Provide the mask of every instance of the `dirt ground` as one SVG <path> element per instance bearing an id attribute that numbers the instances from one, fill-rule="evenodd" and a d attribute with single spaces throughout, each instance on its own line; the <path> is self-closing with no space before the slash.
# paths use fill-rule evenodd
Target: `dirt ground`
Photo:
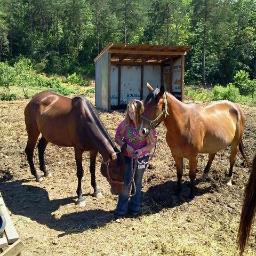
<path id="1" fill-rule="evenodd" d="M 158 129 L 158 141 L 155 155 L 152 161 L 152 168 L 147 170 L 144 177 L 144 196 L 142 216 L 136 219 L 127 218 L 119 223 L 113 220 L 113 213 L 116 203 L 116 196 L 111 195 L 108 183 L 101 175 L 99 169 L 99 159 L 97 163 L 97 180 L 104 193 L 104 197 L 97 199 L 92 196 L 88 166 L 88 155 L 84 154 L 84 163 L 85 175 L 83 181 L 83 191 L 86 196 L 86 206 L 82 208 L 75 205 L 77 183 L 74 159 L 74 151 L 70 148 L 60 148 L 50 144 L 46 150 L 46 166 L 52 173 L 52 177 L 45 179 L 40 183 L 36 182 L 31 175 L 25 159 L 24 150 L 26 143 L 26 134 L 24 122 L 23 111 L 27 101 L 16 101 L 12 102 L 0 102 L 1 133 L 0 146 L 0 188 L 7 206 L 12 214 L 12 218 L 24 244 L 23 255 L 157 255 L 238 255 L 236 244 L 236 237 L 243 196 L 243 190 L 248 178 L 249 173 L 247 168 L 243 167 L 240 153 L 234 168 L 234 184 L 231 188 L 226 185 L 226 174 L 228 167 L 229 149 L 219 152 L 214 161 L 210 173 L 211 181 L 202 182 L 198 180 L 196 196 L 191 200 L 188 196 L 188 175 L 187 162 L 185 162 L 184 181 L 181 196 L 177 197 L 174 192 L 176 181 L 176 173 L 173 160 L 168 147 L 165 142 L 165 129 L 162 125 Z M 247 119 L 247 125 L 244 137 L 244 144 L 248 155 L 251 159 L 256 150 L 256 107 L 249 107 L 243 106 Z M 121 112 L 99 113 L 112 138 L 117 124 L 125 114 Z M 245 255 L 256 255 L 256 230 L 254 226 Z M 206 155 L 200 155 L 198 179 L 202 174 L 202 170 L 207 162 Z M 38 169 L 37 152 L 34 159 Z"/>

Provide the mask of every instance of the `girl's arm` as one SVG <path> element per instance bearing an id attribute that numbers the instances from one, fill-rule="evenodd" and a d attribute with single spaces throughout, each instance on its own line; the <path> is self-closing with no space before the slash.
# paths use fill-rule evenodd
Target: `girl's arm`
<path id="1" fill-rule="evenodd" d="M 147 141 L 147 145 L 144 147 L 138 150 L 136 150 L 137 153 L 139 157 L 144 155 L 150 153 L 151 151 L 155 146 L 157 141 L 157 136 L 156 131 L 154 128 L 153 131 L 152 129 L 147 137 L 146 136 Z"/>
<path id="2" fill-rule="evenodd" d="M 119 125 L 116 130 L 115 138 L 115 142 L 122 148 L 122 146 L 126 143 L 125 138 L 125 130 L 127 129 L 126 120 L 123 120 Z M 128 155 L 132 156 L 132 155 L 134 151 L 132 147 L 128 145 L 126 147 L 126 151 Z"/>

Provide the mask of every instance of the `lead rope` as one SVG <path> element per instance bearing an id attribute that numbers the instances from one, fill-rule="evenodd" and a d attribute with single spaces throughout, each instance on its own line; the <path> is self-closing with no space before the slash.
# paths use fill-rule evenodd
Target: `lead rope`
<path id="1" fill-rule="evenodd" d="M 135 176 L 136 168 L 137 170 L 138 157 L 136 156 L 137 157 L 132 157 L 131 160 L 131 168 L 132 176 L 131 180 L 129 184 L 130 189 L 129 196 L 130 197 L 134 196 L 136 193 L 136 187 L 134 178 Z"/>

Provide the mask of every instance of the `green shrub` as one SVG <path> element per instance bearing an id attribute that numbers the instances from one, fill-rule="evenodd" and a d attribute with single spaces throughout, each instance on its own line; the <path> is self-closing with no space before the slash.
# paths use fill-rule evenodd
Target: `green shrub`
<path id="1" fill-rule="evenodd" d="M 0 93 L 0 100 L 10 101 L 12 100 L 16 100 L 17 98 L 16 94 L 12 93 L 11 93 L 9 88 L 5 88 L 7 89 L 4 89 L 4 91 Z"/>
<path id="2" fill-rule="evenodd" d="M 74 84 L 78 84 L 82 86 L 83 84 L 84 86 L 84 81 L 81 75 L 79 75 L 75 73 L 74 73 L 70 75 L 69 75 L 66 80 L 68 83 Z"/>
<path id="3" fill-rule="evenodd" d="M 87 89 L 85 93 L 85 95 L 91 94 L 95 93 L 95 87 L 92 88 L 88 89 Z"/>
<path id="4" fill-rule="evenodd" d="M 239 89 L 233 84 L 229 83 L 227 87 L 225 87 L 218 85 L 214 86 L 213 91 L 213 99 L 216 100 L 229 100 L 235 102 L 239 99 L 240 95 L 239 93 Z"/>
<path id="5" fill-rule="evenodd" d="M 200 88 L 189 86 L 185 86 L 185 96 L 188 98 L 193 100 L 194 101 L 203 101 L 203 102 L 212 100 L 213 97 L 212 92 L 212 91 L 208 89 Z"/>
<path id="6" fill-rule="evenodd" d="M 25 72 L 27 73 L 28 72 L 33 70 L 32 61 L 29 59 L 25 58 L 21 58 L 14 64 L 14 68 L 17 74 L 21 74 Z"/>
<path id="7" fill-rule="evenodd" d="M 239 70 L 234 77 L 234 83 L 237 88 L 238 88 L 241 95 L 245 95 L 245 96 L 249 95 L 253 95 L 256 88 L 253 85 L 249 77 L 249 73 L 243 70 Z"/>
<path id="8" fill-rule="evenodd" d="M 7 87 L 8 87 L 13 84 L 14 84 L 15 75 L 15 71 L 13 67 L 10 66 L 6 63 L 0 62 L 0 86 Z"/>

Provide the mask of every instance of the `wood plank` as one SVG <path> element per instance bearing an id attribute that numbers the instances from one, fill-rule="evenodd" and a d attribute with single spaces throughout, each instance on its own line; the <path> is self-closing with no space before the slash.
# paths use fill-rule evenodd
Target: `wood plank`
<path id="1" fill-rule="evenodd" d="M 0 254 L 0 256 L 16 256 L 20 254 L 23 248 L 23 244 L 20 239 L 18 240 L 7 248 L 7 249 Z"/>
<path id="2" fill-rule="evenodd" d="M 2 249 L 8 246 L 8 243 L 5 233 L 3 233 L 2 236 L 0 234 L 0 248 Z"/>
<path id="3" fill-rule="evenodd" d="M 154 56 L 169 56 L 186 55 L 186 51 L 178 52 L 172 51 L 166 52 L 168 51 L 161 51 L 163 52 L 157 51 L 152 51 L 134 50 L 121 50 L 111 49 L 110 47 L 109 51 L 110 53 L 121 54 L 139 55 Z"/>
<path id="4" fill-rule="evenodd" d="M 0 193 L 0 210 L 5 218 L 6 222 L 5 232 L 8 240 L 8 243 L 11 244 L 18 240 L 19 238 L 19 236 L 15 228 L 8 211 L 6 207 L 3 199 Z"/>

